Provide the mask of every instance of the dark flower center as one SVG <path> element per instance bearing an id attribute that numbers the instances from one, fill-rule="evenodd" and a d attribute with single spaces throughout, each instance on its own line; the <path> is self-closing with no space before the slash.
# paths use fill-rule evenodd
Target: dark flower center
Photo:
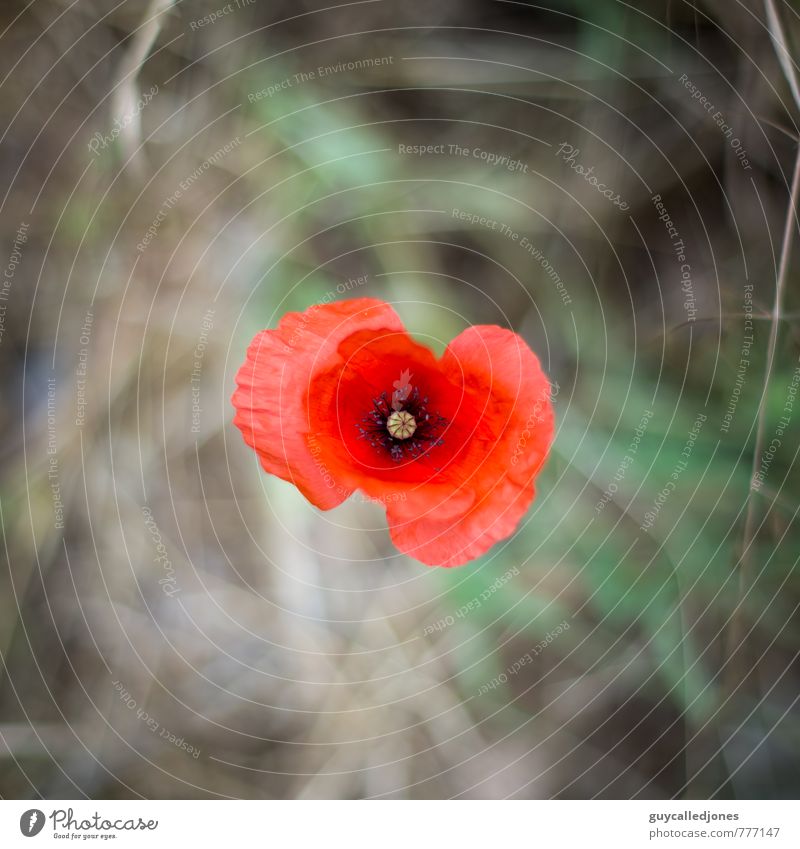
<path id="1" fill-rule="evenodd" d="M 388 453 L 392 460 L 399 463 L 405 459 L 419 459 L 431 449 L 443 444 L 440 434 L 447 425 L 447 419 L 428 410 L 428 397 L 422 397 L 417 387 L 409 388 L 408 396 L 398 398 L 398 393 L 394 393 L 391 402 L 386 392 L 372 400 L 372 408 L 356 425 L 362 439 L 366 440 L 378 453 Z"/>

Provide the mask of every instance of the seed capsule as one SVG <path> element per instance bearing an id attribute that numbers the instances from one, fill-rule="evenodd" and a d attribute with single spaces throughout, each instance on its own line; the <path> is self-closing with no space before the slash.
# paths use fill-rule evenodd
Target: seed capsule
<path id="1" fill-rule="evenodd" d="M 386 427 L 389 433 L 393 438 L 402 440 L 410 438 L 415 432 L 417 428 L 417 423 L 413 416 L 409 413 L 405 411 L 394 411 L 388 417 L 386 423 Z"/>

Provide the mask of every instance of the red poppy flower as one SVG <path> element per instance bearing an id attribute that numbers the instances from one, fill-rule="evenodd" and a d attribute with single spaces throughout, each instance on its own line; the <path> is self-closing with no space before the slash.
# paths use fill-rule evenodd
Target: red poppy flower
<path id="1" fill-rule="evenodd" d="M 534 478 L 545 461 L 554 431 L 549 382 L 534 354 L 517 334 L 496 326 L 471 326 L 451 342 L 440 359 L 409 336 L 394 310 L 382 301 L 364 298 L 313 306 L 304 312 L 286 314 L 276 329 L 257 334 L 237 375 L 234 396 L 235 422 L 267 471 L 294 484 L 315 506 L 328 511 L 358 490 L 385 505 L 391 537 L 399 549 L 429 565 L 458 566 L 478 556 L 513 532 L 534 498 Z"/>

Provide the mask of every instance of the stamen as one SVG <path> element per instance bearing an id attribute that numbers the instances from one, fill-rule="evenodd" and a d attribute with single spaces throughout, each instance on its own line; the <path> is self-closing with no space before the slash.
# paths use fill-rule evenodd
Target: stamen
<path id="1" fill-rule="evenodd" d="M 419 388 L 415 386 L 406 397 L 398 400 L 397 393 L 393 393 L 391 403 L 386 391 L 372 401 L 373 407 L 356 426 L 360 433 L 360 438 L 365 439 L 379 453 L 387 452 L 393 461 L 400 462 L 406 459 L 420 459 L 433 448 L 444 444 L 440 434 L 448 424 L 447 419 L 437 413 L 430 413 L 427 406 L 429 398 L 420 396 Z M 396 404 L 404 409 L 393 409 Z M 402 405 L 396 403 L 402 399 Z"/>

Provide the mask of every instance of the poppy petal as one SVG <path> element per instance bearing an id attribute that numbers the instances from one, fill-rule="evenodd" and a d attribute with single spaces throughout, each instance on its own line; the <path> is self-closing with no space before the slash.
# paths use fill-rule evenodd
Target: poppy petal
<path id="1" fill-rule="evenodd" d="M 350 469 L 335 456 L 321 451 L 314 438 L 315 423 L 309 420 L 307 398 L 310 386 L 316 375 L 342 362 L 338 349 L 344 340 L 356 333 L 368 331 L 378 334 L 404 330 L 402 323 L 390 305 L 378 300 L 363 298 L 314 306 L 302 313 L 290 313 L 283 317 L 277 329 L 261 331 L 248 347 L 246 360 L 236 375 L 237 388 L 231 399 L 236 410 L 234 423 L 242 432 L 245 442 L 256 451 L 264 470 L 296 485 L 307 499 L 321 509 L 331 509 L 346 499 L 359 484 Z"/>
<path id="2" fill-rule="evenodd" d="M 482 555 L 495 544 L 513 533 L 533 500 L 535 492 L 533 484 L 523 488 L 514 484 L 506 477 L 501 477 L 492 490 L 484 494 L 478 503 L 449 518 L 439 516 L 436 507 L 419 515 L 419 502 L 410 501 L 387 504 L 387 517 L 391 537 L 396 547 L 408 555 L 430 566 L 449 567 L 459 566 Z M 464 503 L 471 503 L 465 497 Z"/>
<path id="3" fill-rule="evenodd" d="M 459 456 L 457 468 L 451 468 L 447 475 L 460 481 L 458 490 L 472 489 L 474 496 L 461 513 L 440 513 L 423 493 L 404 502 L 387 505 L 387 516 L 393 541 L 402 551 L 430 565 L 456 566 L 483 554 L 496 542 L 512 534 L 534 497 L 533 479 L 545 460 L 553 435 L 553 414 L 550 399 L 550 385 L 536 357 L 523 340 L 511 331 L 492 326 L 476 326 L 465 331 L 449 345 L 441 361 L 442 369 L 451 376 L 460 375 L 465 394 L 473 397 L 472 410 L 478 402 L 481 413 L 477 418 L 467 450 Z"/>

